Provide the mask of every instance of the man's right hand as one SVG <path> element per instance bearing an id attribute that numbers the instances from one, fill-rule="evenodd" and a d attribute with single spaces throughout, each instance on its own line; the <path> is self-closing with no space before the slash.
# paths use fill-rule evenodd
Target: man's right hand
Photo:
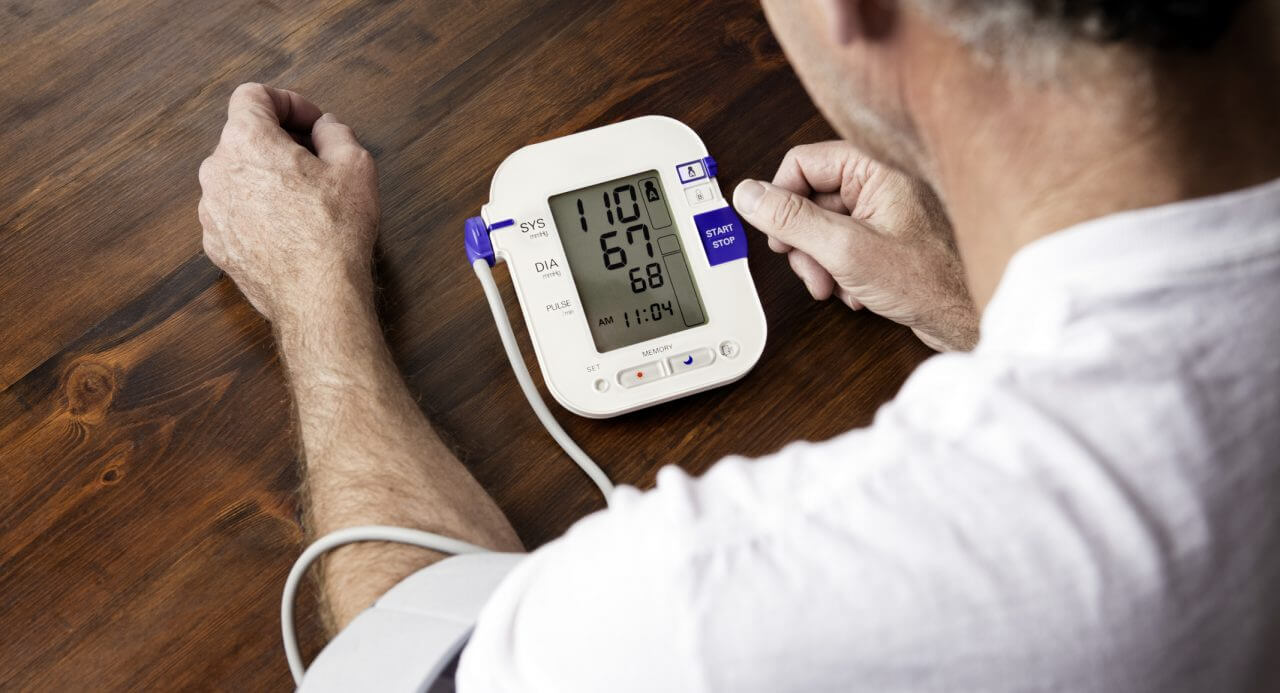
<path id="1" fill-rule="evenodd" d="M 203 246 L 208 257 L 231 277 L 255 308 L 279 327 L 295 318 L 312 317 L 334 305 L 338 287 L 356 286 L 361 298 L 372 298 L 371 257 L 378 224 L 379 210 L 376 169 L 372 156 L 359 144 L 350 128 L 294 92 L 248 82 L 238 87 L 230 97 L 227 121 L 216 149 L 200 166 L 199 177 L 202 193 L 198 211 L 203 230 Z M 314 154 L 297 142 L 308 135 Z"/>
<path id="2" fill-rule="evenodd" d="M 967 288 L 963 269 L 948 220 L 938 199 L 927 185 L 874 161 L 845 141 L 832 141 L 795 147 L 786 154 L 771 184 L 752 180 L 740 182 L 734 193 L 734 207 L 751 224 L 768 235 L 772 250 L 787 254 L 792 267 L 816 300 L 824 300 L 834 295 L 855 310 L 863 307 L 912 329 L 927 345 L 938 350 L 968 350 L 977 343 L 979 316 Z"/>

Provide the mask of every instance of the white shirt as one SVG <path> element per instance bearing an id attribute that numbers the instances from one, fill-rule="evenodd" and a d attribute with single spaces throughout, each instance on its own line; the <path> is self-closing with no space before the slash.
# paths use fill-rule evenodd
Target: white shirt
<path id="1" fill-rule="evenodd" d="M 592 515 L 517 565 L 485 605 L 458 669 L 458 691 L 625 691 L 1240 691 L 1280 688 L 1280 181 L 1247 190 L 1094 220 L 1038 240 L 1014 256 L 983 318 L 981 342 L 972 353 L 937 355 L 920 366 L 871 426 L 821 443 L 796 443 L 763 460 L 724 459 L 699 480 L 668 466 L 652 492 L 620 489 L 608 510 Z"/>

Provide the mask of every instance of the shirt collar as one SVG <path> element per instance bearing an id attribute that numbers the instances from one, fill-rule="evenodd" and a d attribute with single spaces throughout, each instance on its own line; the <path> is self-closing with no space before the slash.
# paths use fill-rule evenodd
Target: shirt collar
<path id="1" fill-rule="evenodd" d="M 1051 349 L 1056 329 L 1078 315 L 1072 304 L 1173 283 L 1198 272 L 1210 270 L 1280 249 L 1280 179 L 1263 184 L 1218 195 L 1176 202 L 1158 207 L 1126 211 L 1087 221 L 1048 235 L 1025 246 L 1012 257 L 983 316 L 981 347 L 1037 343 Z"/>

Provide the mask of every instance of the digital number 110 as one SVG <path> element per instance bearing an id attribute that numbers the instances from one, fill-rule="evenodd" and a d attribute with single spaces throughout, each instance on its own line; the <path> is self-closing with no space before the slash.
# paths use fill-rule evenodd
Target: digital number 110
<path id="1" fill-rule="evenodd" d="M 636 187 L 631 184 L 624 184 L 602 194 L 607 218 L 610 225 L 615 224 L 615 208 L 618 224 L 629 224 L 624 231 L 628 246 L 635 246 L 637 233 L 643 240 L 647 257 L 651 259 L 655 257 L 649 229 L 646 224 L 636 223 L 640 217 L 640 209 Z M 655 289 L 664 285 L 661 263 L 652 262 L 642 267 L 633 267 L 628 274 L 632 293 L 641 293 L 649 289 Z M 623 247 L 610 245 L 610 241 L 619 235 L 618 229 L 611 229 L 601 235 L 599 240 L 604 265 L 607 270 L 616 270 L 626 267 L 628 263 L 626 251 Z M 583 200 L 578 197 L 577 204 L 581 228 L 584 233 L 589 231 Z M 632 209 L 630 214 L 623 213 L 625 204 L 630 204 Z M 624 196 L 630 198 L 624 203 Z"/>

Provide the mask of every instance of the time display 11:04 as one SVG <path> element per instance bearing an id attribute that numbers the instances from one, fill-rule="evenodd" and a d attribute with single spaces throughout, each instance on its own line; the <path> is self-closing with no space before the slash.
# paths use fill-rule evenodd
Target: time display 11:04
<path id="1" fill-rule="evenodd" d="M 671 318 L 675 315 L 671 300 L 660 303 L 653 303 L 646 307 L 640 307 L 622 314 L 625 326 L 629 327 L 663 319 L 664 315 Z"/>

